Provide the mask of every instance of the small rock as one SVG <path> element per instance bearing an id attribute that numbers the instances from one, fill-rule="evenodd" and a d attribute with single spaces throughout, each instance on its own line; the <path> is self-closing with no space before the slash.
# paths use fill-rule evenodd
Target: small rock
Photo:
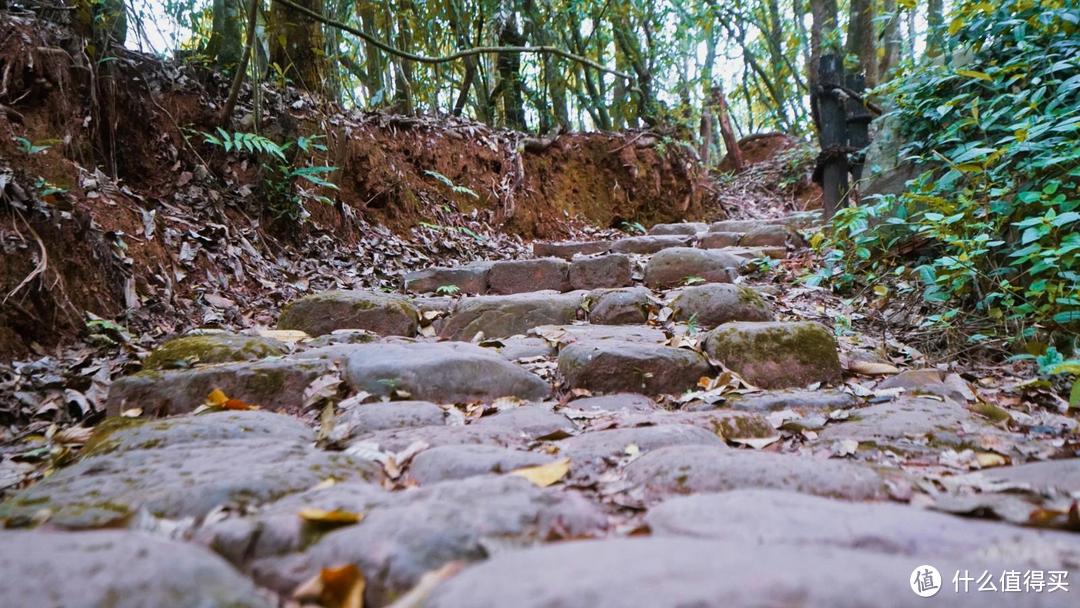
<path id="1" fill-rule="evenodd" d="M 570 287 L 568 276 L 569 265 L 565 260 L 554 257 L 521 260 L 505 260 L 494 262 L 491 266 L 488 276 L 488 287 L 492 293 L 505 295 L 540 291 L 544 290 L 568 291 Z"/>
<path id="2" fill-rule="evenodd" d="M 488 428 L 505 429 L 514 435 L 526 441 L 565 437 L 578 431 L 577 426 L 565 416 L 554 411 L 550 406 L 541 404 L 524 405 L 481 418 L 469 426 L 476 428 Z"/>
<path id="3" fill-rule="evenodd" d="M 594 257 L 573 258 L 569 270 L 569 282 L 572 289 L 584 289 L 615 288 L 631 285 L 631 262 L 629 256 L 618 254 L 612 254 Z"/>
<path id="4" fill-rule="evenodd" d="M 647 288 L 638 286 L 624 289 L 607 290 L 595 292 L 587 298 L 591 303 L 588 314 L 590 322 L 594 324 L 615 325 L 643 324 L 648 321 L 650 309 L 655 308 L 652 292 Z"/>
<path id="5" fill-rule="evenodd" d="M 653 412 L 658 410 L 659 406 L 651 399 L 644 395 L 632 393 L 619 393 L 610 395 L 578 399 L 567 403 L 567 408 L 589 411 L 634 412 Z"/>
<path id="6" fill-rule="evenodd" d="M 557 257 L 569 260 L 576 255 L 590 255 L 608 252 L 611 244 L 607 241 L 563 241 L 561 242 L 534 242 L 532 246 L 534 255 L 538 257 Z"/>
<path id="7" fill-rule="evenodd" d="M 679 223 L 656 224 L 648 230 L 649 235 L 694 235 L 700 232 L 705 232 L 708 228 L 708 224 L 701 222 L 685 222 Z"/>
<path id="8" fill-rule="evenodd" d="M 480 333 L 485 338 L 502 338 L 525 333 L 534 327 L 552 324 L 569 324 L 576 320 L 584 296 L 584 292 L 573 292 L 562 294 L 547 292 L 539 292 L 500 296 L 481 296 L 463 299 L 453 314 L 447 319 L 440 332 L 441 338 L 453 340 L 472 340 Z"/>
<path id="9" fill-rule="evenodd" d="M 554 458 L 528 451 L 485 445 L 457 445 L 455 446 L 444 446 L 428 449 L 414 457 L 409 469 L 410 476 L 422 485 L 429 485 L 437 482 L 489 474 L 504 474 L 523 467 L 538 466 L 552 462 Z"/>
<path id="10" fill-rule="evenodd" d="M 819 324 L 811 322 L 732 322 L 720 326 L 707 334 L 705 349 L 709 355 L 737 373 L 750 383 L 763 388 L 803 387 L 818 382 L 832 382 L 840 379 L 841 371 L 836 343 L 829 331 Z"/>
<path id="11" fill-rule="evenodd" d="M 557 348 L 543 338 L 523 336 L 511 336 L 511 337 L 499 339 L 494 347 L 484 343 L 484 347 L 493 348 L 505 359 L 512 361 L 529 358 L 554 356 L 557 352 Z"/>
<path id="12" fill-rule="evenodd" d="M 697 237 L 697 246 L 704 249 L 719 249 L 738 246 L 742 235 L 740 232 L 708 232 Z"/>
<path id="13" fill-rule="evenodd" d="M 372 331 L 380 335 L 415 336 L 418 328 L 418 312 L 415 306 L 403 297 L 376 292 L 356 290 L 352 291 L 328 291 L 304 297 L 287 306 L 282 312 L 278 324 L 278 328 L 302 330 L 314 337 L 340 329 L 363 329 Z"/>
<path id="14" fill-rule="evenodd" d="M 269 409 L 300 409 L 304 403 L 304 390 L 317 378 L 332 371 L 332 366 L 325 362 L 305 359 L 268 359 L 261 361 L 213 365 L 186 370 L 142 372 L 117 379 L 110 385 L 107 406 L 107 415 L 116 416 L 130 409 L 139 409 L 144 416 L 164 416 L 188 413 L 202 405 L 213 390 L 220 389 L 230 398 Z"/>
<path id="15" fill-rule="evenodd" d="M 269 338 L 221 333 L 187 336 L 166 341 L 153 351 L 143 362 L 144 369 L 151 370 L 186 368 L 196 364 L 211 364 L 255 360 L 288 354 L 289 350 L 288 344 Z"/>
<path id="16" fill-rule="evenodd" d="M 986 421 L 963 407 L 951 401 L 942 401 L 919 397 L 903 397 L 896 400 L 855 410 L 853 419 L 829 425 L 819 433 L 819 438 L 823 443 L 846 439 L 858 441 L 863 448 L 875 447 L 892 449 L 901 453 L 912 453 L 934 451 L 941 448 L 930 448 L 930 442 L 937 446 L 960 447 L 974 442 L 978 434 L 990 434 L 994 429 Z M 970 435 L 963 429 L 970 429 Z"/>
<path id="17" fill-rule="evenodd" d="M 767 391 L 733 396 L 723 403 L 722 407 L 738 410 L 759 412 L 774 411 L 786 409 L 827 410 L 841 409 L 853 407 L 858 401 L 853 395 L 840 391 L 823 389 L 814 391 L 794 389 L 790 390 Z"/>
<path id="18" fill-rule="evenodd" d="M 580 324 L 582 325 L 547 325 L 533 328 L 530 333 L 541 337 L 562 347 L 576 342 L 598 340 L 620 340 L 633 342 L 658 343 L 666 342 L 667 338 L 663 331 L 648 326 L 606 325 Z"/>
<path id="19" fill-rule="evenodd" d="M 654 450 L 628 465 L 626 469 L 627 479 L 644 487 L 648 497 L 655 498 L 672 495 L 754 488 L 787 490 L 817 495 L 855 500 L 883 499 L 887 497 L 884 481 L 870 468 L 847 461 L 814 459 L 794 455 L 738 449 L 725 449 L 704 445 L 681 445 Z"/>
<path id="20" fill-rule="evenodd" d="M 645 284 L 652 288 L 670 288 L 684 285 L 688 281 L 699 280 L 711 283 L 731 283 L 739 272 L 739 268 L 745 264 L 745 260 L 721 250 L 709 250 L 685 247 L 676 247 L 664 250 L 652 256 L 647 264 L 645 272 Z"/>
<path id="21" fill-rule="evenodd" d="M 505 360 L 496 353 L 472 344 L 457 342 L 384 344 L 367 344 L 307 351 L 304 355 L 310 357 L 326 357 L 343 362 L 345 379 L 354 390 L 365 391 L 378 396 L 399 396 L 442 403 L 459 403 L 494 400 L 500 397 L 512 396 L 527 400 L 543 399 L 551 392 L 548 384 L 535 375 Z"/>
<path id="22" fill-rule="evenodd" d="M 628 237 L 614 241 L 611 245 L 611 251 L 616 253 L 637 254 L 653 254 L 668 248 L 679 247 L 686 247 L 692 243 L 694 237 L 681 235 L 669 235 L 667 236 L 646 236 Z"/>
<path id="23" fill-rule="evenodd" d="M 787 225 L 763 225 L 749 231 L 741 237 L 739 245 L 745 247 L 802 247 L 807 245 L 797 231 Z"/>
<path id="24" fill-rule="evenodd" d="M 367 404 L 357 404 L 343 411 L 337 416 L 331 436 L 335 441 L 344 441 L 376 431 L 394 429 L 439 425 L 444 423 L 446 414 L 438 405 L 424 401 L 393 401 Z"/>
<path id="25" fill-rule="evenodd" d="M 661 345 L 612 339 L 577 342 L 562 349 L 559 356 L 559 368 L 569 387 L 606 392 L 638 392 L 646 394 L 677 394 L 693 388 L 702 376 L 708 375 L 711 368 L 703 356 L 691 350 Z"/>
<path id="26" fill-rule="evenodd" d="M 680 291 L 671 305 L 674 311 L 674 318 L 679 321 L 695 321 L 701 329 L 710 329 L 727 322 L 736 321 L 773 321 L 773 315 L 768 304 L 757 292 L 750 288 L 728 284 L 708 284 L 684 288 Z"/>
<path id="27" fill-rule="evenodd" d="M 407 292 L 420 293 L 433 293 L 445 286 L 454 286 L 458 288 L 456 293 L 472 295 L 485 293 L 488 288 L 488 273 L 492 264 L 488 262 L 482 262 L 459 267 L 445 268 L 430 268 L 406 273 L 403 278 L 404 288 Z"/>
<path id="28" fill-rule="evenodd" d="M 907 370 L 897 375 L 887 378 L 878 385 L 877 389 L 904 388 L 907 394 L 926 394 L 937 395 L 961 403 L 974 400 L 975 395 L 967 384 L 958 374 L 948 373 L 933 369 Z"/>
<path id="29" fill-rule="evenodd" d="M 713 433 L 695 426 L 674 424 L 593 431 L 555 442 L 559 456 L 569 457 L 576 468 L 590 465 L 603 465 L 607 459 L 617 460 L 669 446 L 705 445 L 726 449 L 723 440 Z"/>

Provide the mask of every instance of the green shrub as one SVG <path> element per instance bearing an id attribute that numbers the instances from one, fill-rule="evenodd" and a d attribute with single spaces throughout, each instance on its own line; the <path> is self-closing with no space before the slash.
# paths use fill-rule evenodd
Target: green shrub
<path id="1" fill-rule="evenodd" d="M 889 283 L 902 290 L 920 290 L 928 325 L 978 326 L 1012 339 L 1030 339 L 1042 331 L 1074 336 L 1080 324 L 1080 62 L 1080 9 L 1068 0 L 1012 0 L 996 3 L 961 0 L 957 5 L 946 37 L 952 49 L 952 61 L 910 66 L 882 88 L 895 110 L 907 145 L 900 153 L 922 173 L 898 196 L 888 196 L 839 211 L 831 235 L 822 243 L 827 250 L 825 270 L 810 281 L 829 280 L 838 288 Z"/>

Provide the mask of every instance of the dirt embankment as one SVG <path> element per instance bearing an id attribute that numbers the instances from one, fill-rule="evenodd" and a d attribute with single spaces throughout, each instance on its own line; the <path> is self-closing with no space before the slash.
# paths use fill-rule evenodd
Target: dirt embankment
<path id="1" fill-rule="evenodd" d="M 364 286 L 391 287 L 399 270 L 444 261 L 512 253 L 524 239 L 571 236 L 590 224 L 605 229 L 631 220 L 647 224 L 693 217 L 701 213 L 705 174 L 690 150 L 649 132 L 571 134 L 548 140 L 491 128 L 461 119 L 344 112 L 295 91 L 262 86 L 259 111 L 251 104 L 253 90 L 245 87 L 232 130 L 251 131 L 257 114 L 260 134 L 280 143 L 316 136 L 327 148 L 306 161 L 337 167 L 329 176 L 339 190 L 321 189 L 331 204 L 308 203 L 302 225 L 284 223 L 268 210 L 269 182 L 266 159 L 252 154 L 230 154 L 204 143 L 202 133 L 214 132 L 228 83 L 224 77 L 125 51 L 109 62 L 90 62 L 72 32 L 48 23 L 0 11 L 0 301 L 0 354 L 23 353 L 36 344 L 48 347 L 84 331 L 88 312 L 138 329 L 164 333 L 199 325 L 246 325 L 273 321 L 262 311 L 309 289 Z"/>

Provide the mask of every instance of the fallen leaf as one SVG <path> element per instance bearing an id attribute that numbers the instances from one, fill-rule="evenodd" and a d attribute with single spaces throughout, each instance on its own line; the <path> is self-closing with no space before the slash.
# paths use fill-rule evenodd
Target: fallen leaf
<path id="1" fill-rule="evenodd" d="M 414 587 L 392 603 L 386 608 L 418 608 L 424 604 L 428 596 L 437 585 L 458 573 L 465 565 L 460 561 L 452 561 L 438 569 L 425 573 Z"/>
<path id="2" fill-rule="evenodd" d="M 547 487 L 559 481 L 565 477 L 569 471 L 570 467 L 570 458 L 564 458 L 547 464 L 517 469 L 509 474 L 524 477 L 539 487 Z"/>
<path id="3" fill-rule="evenodd" d="M 250 404 L 238 399 L 229 398 L 222 390 L 215 388 L 208 395 L 205 405 L 226 410 L 242 411 L 259 409 L 258 406 Z"/>
<path id="4" fill-rule="evenodd" d="M 302 509 L 299 513 L 300 518 L 308 523 L 327 525 L 333 526 L 354 524 L 360 522 L 363 518 L 363 514 L 340 509 L 326 510 L 311 507 Z"/>
<path id="5" fill-rule="evenodd" d="M 754 449 L 759 450 L 780 440 L 781 436 L 777 435 L 775 436 L 760 438 L 728 438 L 727 440 L 733 443 L 744 445 L 746 445 Z"/>
<path id="6" fill-rule="evenodd" d="M 305 332 L 298 330 L 264 329 L 260 329 L 256 332 L 259 336 L 273 339 L 290 344 L 311 338 L 311 336 Z"/>
<path id="7" fill-rule="evenodd" d="M 850 439 L 844 439 L 832 443 L 830 450 L 833 456 L 842 458 L 856 453 L 859 445 L 857 441 Z"/>
<path id="8" fill-rule="evenodd" d="M 300 601 L 316 602 L 325 608 L 363 608 L 363 595 L 366 584 L 364 576 L 355 564 L 346 564 L 338 567 L 323 568 L 319 574 L 297 587 L 293 594 L 293 599 Z"/>
<path id="9" fill-rule="evenodd" d="M 976 455 L 976 459 L 981 468 L 987 468 L 1003 466 L 1009 463 L 1002 455 L 989 452 L 978 452 Z"/>
<path id="10" fill-rule="evenodd" d="M 209 405 L 219 407 L 224 405 L 228 400 L 228 398 L 222 390 L 215 388 L 209 394 L 205 402 Z"/>

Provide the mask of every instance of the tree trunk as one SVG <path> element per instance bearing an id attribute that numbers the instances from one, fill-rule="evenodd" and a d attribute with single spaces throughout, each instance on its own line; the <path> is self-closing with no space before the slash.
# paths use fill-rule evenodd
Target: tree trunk
<path id="1" fill-rule="evenodd" d="M 819 75 L 820 58 L 824 52 L 838 51 L 838 43 L 836 39 L 837 13 L 837 0 L 810 0 L 812 17 L 811 36 L 811 68 L 809 74 L 810 101 L 812 118 L 816 129 L 820 135 L 821 125 L 820 113 L 817 101 L 820 96 Z"/>
<path id="2" fill-rule="evenodd" d="M 935 57 L 941 55 L 944 49 L 943 28 L 943 0 L 928 0 L 927 24 L 928 25 L 926 53 L 928 56 Z"/>
<path id="3" fill-rule="evenodd" d="M 890 71 L 900 62 L 900 47 L 901 43 L 900 32 L 900 16 L 896 0 L 884 0 L 884 16 L 887 20 L 884 25 L 882 36 L 883 53 L 878 70 L 879 82 L 886 80 L 890 75 Z"/>
<path id="4" fill-rule="evenodd" d="M 878 62 L 876 54 L 874 19 L 874 0 L 850 0 L 850 11 L 847 38 L 847 54 L 857 56 L 859 64 L 859 70 L 864 76 L 867 87 L 871 88 L 877 85 L 878 79 Z"/>
<path id="5" fill-rule="evenodd" d="M 517 53 L 504 53 L 498 55 L 497 66 L 500 79 L 501 96 L 505 125 L 511 129 L 524 131 L 526 127 L 524 108 L 523 84 L 521 78 L 521 56 Z M 524 41 L 519 31 L 516 13 L 511 13 L 500 26 L 498 38 L 500 46 L 515 46 L 522 45 Z"/>
<path id="6" fill-rule="evenodd" d="M 210 58 L 216 67 L 234 66 L 239 62 L 243 47 L 242 33 L 243 23 L 241 8 L 238 2 L 234 0 L 214 0 L 212 7 L 212 30 L 206 49 L 206 56 Z"/>
<path id="7" fill-rule="evenodd" d="M 412 114 L 415 104 L 413 89 L 413 62 L 402 58 L 394 57 L 395 72 L 394 70 L 395 93 L 394 111 L 406 114 Z M 397 33 L 396 42 L 397 48 L 411 50 L 413 45 L 412 30 L 408 15 L 415 10 L 411 0 L 400 0 L 396 8 L 396 29 Z"/>
<path id="8" fill-rule="evenodd" d="M 280 3 L 272 2 L 268 32 L 270 47 L 270 61 L 278 65 L 285 77 L 291 79 L 296 86 L 312 92 L 321 93 L 325 91 L 324 78 L 327 73 L 321 24 L 294 10 Z M 323 14 L 323 0 L 295 0 L 296 3 L 319 14 Z"/>
<path id="9" fill-rule="evenodd" d="M 712 104 L 715 108 L 722 137 L 724 141 L 728 156 L 732 161 L 732 165 L 735 171 L 740 171 L 744 168 L 745 164 L 740 148 L 729 118 L 729 112 L 727 103 L 721 86 L 717 86 L 712 88 L 711 94 Z"/>

